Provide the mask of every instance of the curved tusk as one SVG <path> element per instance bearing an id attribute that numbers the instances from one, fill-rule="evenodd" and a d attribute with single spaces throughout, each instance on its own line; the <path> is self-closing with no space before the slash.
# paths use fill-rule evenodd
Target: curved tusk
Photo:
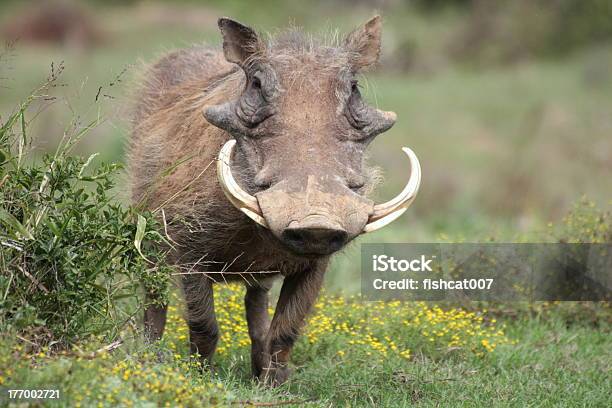
<path id="1" fill-rule="evenodd" d="M 231 171 L 230 162 L 233 149 L 236 143 L 236 139 L 231 139 L 226 142 L 219 153 L 217 163 L 217 174 L 220 185 L 226 197 L 233 205 L 250 218 L 257 223 L 267 228 L 269 228 L 261 212 L 260 207 L 256 198 L 245 191 L 238 185 L 233 176 Z"/>
<path id="2" fill-rule="evenodd" d="M 410 179 L 400 194 L 395 197 L 391 200 L 384 203 L 374 206 L 374 210 L 362 232 L 363 233 L 371 232 L 381 228 L 387 225 L 395 220 L 404 213 L 414 200 L 419 190 L 421 178 L 421 169 L 419 161 L 415 153 L 407 147 L 401 148 L 409 158 L 411 166 Z"/>

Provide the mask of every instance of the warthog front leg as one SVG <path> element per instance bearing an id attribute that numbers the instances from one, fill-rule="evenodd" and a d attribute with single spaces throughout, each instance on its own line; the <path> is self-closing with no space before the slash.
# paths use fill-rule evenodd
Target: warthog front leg
<path id="1" fill-rule="evenodd" d="M 276 386 L 285 382 L 289 376 L 290 372 L 288 365 L 292 349 L 301 328 L 316 299 L 322 285 L 324 275 L 327 265 L 325 261 L 312 268 L 289 275 L 284 280 L 279 298 L 271 325 L 266 337 L 265 343 L 266 351 L 263 366 L 259 368 L 259 378 L 269 385 Z"/>
<path id="2" fill-rule="evenodd" d="M 191 354 L 198 356 L 202 362 L 210 363 L 216 347 L 219 338 L 219 334 L 214 307 L 213 284 L 209 278 L 203 275 L 186 275 L 182 280 L 187 309 L 187 322 L 189 327 L 190 345 Z"/>
<path id="3" fill-rule="evenodd" d="M 145 340 L 148 342 L 153 342 L 158 340 L 162 337 L 166 323 L 167 311 L 167 304 L 160 305 L 156 303 L 157 297 L 151 294 L 147 294 L 146 299 L 147 306 L 144 312 L 144 328 Z"/>
<path id="4" fill-rule="evenodd" d="M 270 288 L 267 284 L 262 282 L 262 283 L 247 284 L 245 299 L 246 318 L 248 324 L 249 336 L 251 340 L 251 350 L 252 372 L 255 377 L 260 377 L 262 368 L 266 362 L 265 358 L 266 354 L 265 341 L 270 325 L 270 321 L 268 312 L 269 302 L 269 298 L 268 293 Z"/>

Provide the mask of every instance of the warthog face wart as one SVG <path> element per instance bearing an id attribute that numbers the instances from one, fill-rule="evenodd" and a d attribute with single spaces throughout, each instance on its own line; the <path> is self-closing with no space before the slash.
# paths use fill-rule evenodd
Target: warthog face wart
<path id="1" fill-rule="evenodd" d="M 379 57 L 381 38 L 381 19 L 377 16 L 347 36 L 340 45 L 318 45 L 302 36 L 287 34 L 265 44 L 252 29 L 229 19 L 221 19 L 218 23 L 224 38 L 223 46 L 225 57 L 228 61 L 238 64 L 245 74 L 244 88 L 239 97 L 224 104 L 206 107 L 203 112 L 208 122 L 228 132 L 235 140 L 230 140 L 221 151 L 218 170 L 221 184 L 231 202 L 258 223 L 270 229 L 273 235 L 292 253 L 308 256 L 327 255 L 340 249 L 349 241 L 361 233 L 379 228 L 394 220 L 403 213 L 416 194 L 420 179 L 418 161 L 411 151 L 405 150 L 412 162 L 411 180 L 402 194 L 387 203 L 377 206 L 364 195 L 372 184 L 372 176 L 364 170 L 364 151 L 376 136 L 392 127 L 396 119 L 395 113 L 382 111 L 368 105 L 360 95 L 358 77 L 360 71 L 376 63 Z"/>

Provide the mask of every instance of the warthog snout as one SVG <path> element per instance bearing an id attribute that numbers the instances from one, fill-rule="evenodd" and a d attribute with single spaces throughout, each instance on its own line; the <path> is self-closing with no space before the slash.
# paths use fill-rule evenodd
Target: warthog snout
<path id="1" fill-rule="evenodd" d="M 233 177 L 231 167 L 236 164 L 232 155 L 237 140 L 228 140 L 220 151 L 217 163 L 217 173 L 222 189 L 230 202 L 258 224 L 269 229 L 275 237 L 294 253 L 310 255 L 326 255 L 337 251 L 354 238 L 360 234 L 374 231 L 390 223 L 403 214 L 413 201 L 420 185 L 421 171 L 419 162 L 412 149 L 402 148 L 410 160 L 410 179 L 400 194 L 385 203 L 375 205 L 372 201 L 359 193 L 359 183 L 352 183 L 342 176 L 342 171 L 334 167 L 338 160 L 326 160 L 326 149 L 319 149 L 318 156 L 303 160 L 301 168 L 284 162 L 282 158 L 289 155 L 280 155 L 275 162 L 277 169 L 272 179 L 280 180 L 271 186 L 252 195 L 241 187 Z M 307 152 L 317 152 L 317 149 L 311 149 Z M 307 154 L 296 154 L 303 158 Z"/>
<path id="2" fill-rule="evenodd" d="M 281 241 L 292 251 L 300 254 L 325 255 L 330 254 L 342 248 L 348 242 L 348 233 L 340 225 L 329 220 L 327 217 L 319 215 L 313 215 L 308 217 L 301 222 L 294 221 L 286 228 L 281 232 Z"/>
<path id="3" fill-rule="evenodd" d="M 327 255 L 339 250 L 352 239 L 359 235 L 365 226 L 373 209 L 373 202 L 353 192 L 345 186 L 325 176 L 317 177 L 311 175 L 303 177 L 291 177 L 256 195 L 263 217 L 271 231 L 287 249 L 298 255 L 313 256 Z"/>

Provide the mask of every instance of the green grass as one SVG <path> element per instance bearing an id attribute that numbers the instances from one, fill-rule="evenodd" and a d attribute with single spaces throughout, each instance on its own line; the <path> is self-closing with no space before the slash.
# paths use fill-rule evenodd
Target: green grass
<path id="1" fill-rule="evenodd" d="M 206 406 L 212 404 L 223 406 L 274 403 L 286 403 L 290 406 L 375 406 L 379 407 L 418 406 L 574 406 L 597 407 L 609 406 L 611 342 L 609 306 L 580 304 L 499 305 L 491 311 L 466 312 L 419 303 L 372 303 L 326 296 L 320 301 L 305 335 L 299 340 L 294 353 L 294 374 L 288 383 L 276 389 L 265 389 L 252 380 L 249 374 L 248 345 L 242 313 L 241 290 L 226 287 L 216 299 L 222 334 L 213 374 L 200 368 L 188 358 L 186 327 L 180 316 L 180 303 L 172 305 L 167 335 L 159 345 L 146 346 L 126 334 L 125 343 L 111 353 L 99 352 L 94 359 L 90 352 L 104 345 L 95 339 L 67 355 L 46 356 L 43 352 L 26 351 L 27 346 L 5 338 L 0 356 L 3 386 L 18 388 L 60 388 L 63 400 L 51 402 L 47 406 Z M 460 338 L 458 346 L 448 346 L 452 334 Z M 590 318 L 578 319 L 581 314 Z"/>

